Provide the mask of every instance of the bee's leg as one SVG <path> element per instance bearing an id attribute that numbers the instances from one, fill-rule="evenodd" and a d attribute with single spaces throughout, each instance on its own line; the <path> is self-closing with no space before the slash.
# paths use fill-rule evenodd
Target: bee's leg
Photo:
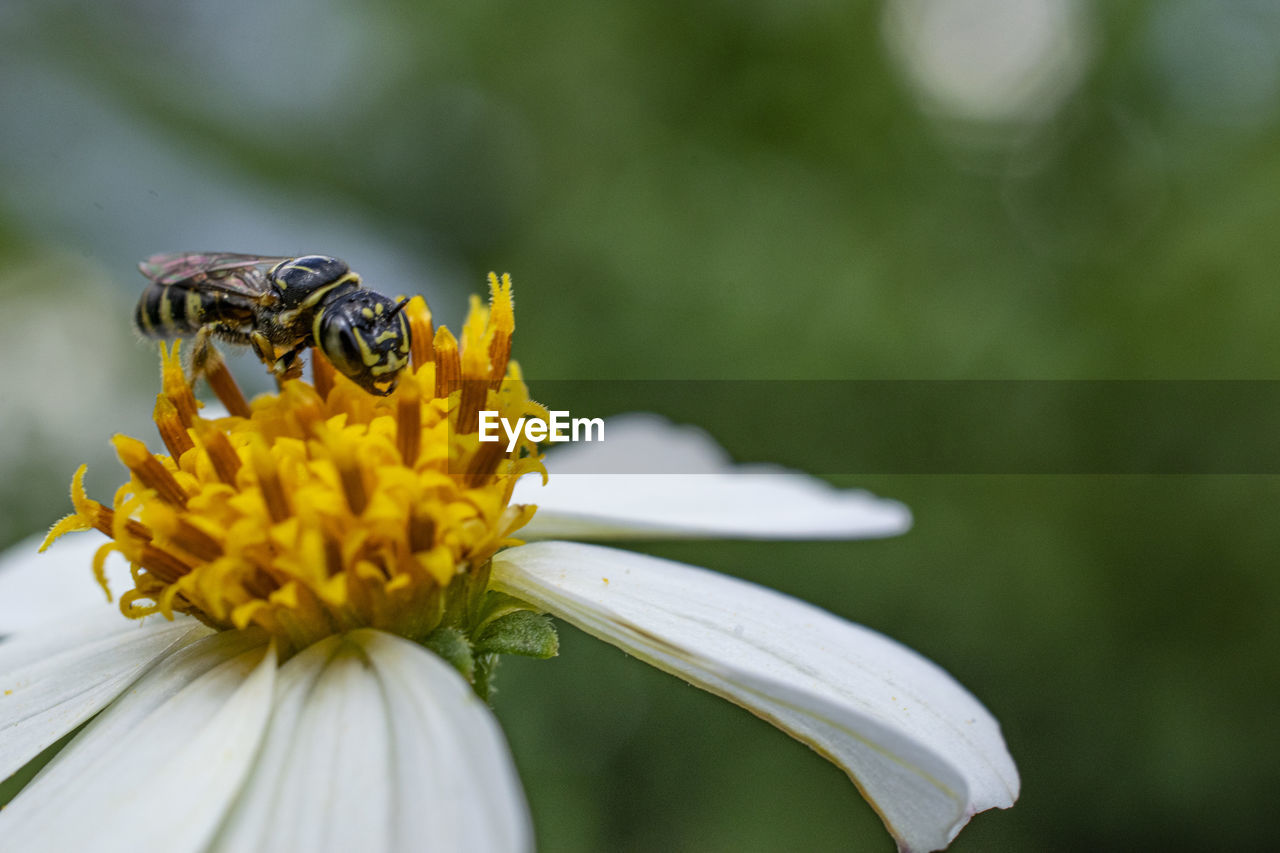
<path id="1" fill-rule="evenodd" d="M 193 385 L 196 379 L 206 374 L 212 359 L 217 358 L 218 354 L 213 342 L 215 338 L 234 344 L 244 344 L 249 343 L 248 337 L 238 329 L 220 324 L 212 324 L 201 327 L 194 336 L 190 365 L 191 370 L 190 380 Z"/>
<path id="2" fill-rule="evenodd" d="M 248 334 L 248 340 L 255 353 L 264 364 L 272 366 L 274 371 L 278 360 L 274 347 L 270 341 L 262 332 L 256 330 Z"/>
<path id="3" fill-rule="evenodd" d="M 250 336 L 236 327 L 219 323 L 202 326 L 194 336 L 191 363 L 191 381 L 205 374 L 212 353 L 216 352 L 213 346 L 213 339 L 219 339 L 235 345 L 251 344 Z"/>
<path id="4" fill-rule="evenodd" d="M 302 362 L 299 357 L 300 349 L 296 347 L 282 354 L 274 363 L 272 370 L 276 377 L 278 385 L 282 385 L 287 380 L 299 378 L 302 373 Z"/>
<path id="5" fill-rule="evenodd" d="M 200 328 L 194 336 L 190 364 L 189 384 L 194 386 L 196 380 L 205 374 L 213 348 L 212 339 L 212 329 L 208 325 Z"/>

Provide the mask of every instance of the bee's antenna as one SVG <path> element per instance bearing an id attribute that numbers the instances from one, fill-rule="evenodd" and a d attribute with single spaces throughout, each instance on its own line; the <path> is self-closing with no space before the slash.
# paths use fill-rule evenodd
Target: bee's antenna
<path id="1" fill-rule="evenodd" d="M 389 312 L 388 317 L 393 317 L 407 306 L 410 300 L 408 297 L 403 297 L 399 303 Z"/>

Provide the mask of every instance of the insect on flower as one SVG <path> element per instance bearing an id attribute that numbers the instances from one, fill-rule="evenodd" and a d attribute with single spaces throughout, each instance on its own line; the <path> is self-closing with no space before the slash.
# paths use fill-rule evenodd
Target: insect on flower
<path id="1" fill-rule="evenodd" d="M 193 379 L 210 371 L 217 358 L 211 339 L 248 346 L 279 378 L 295 378 L 301 370 L 300 354 L 305 348 L 315 346 L 336 368 L 370 394 L 385 396 L 394 390 L 400 372 L 409 362 L 411 342 L 409 325 L 401 312 L 408 300 L 397 302 L 361 286 L 360 278 L 343 260 L 318 254 L 292 258 L 225 253 L 170 253 L 154 255 L 138 265 L 141 272 L 151 282 L 141 294 L 134 316 L 136 329 L 145 337 L 159 339 L 195 336 L 192 364 Z"/>
<path id="2" fill-rule="evenodd" d="M 528 807 L 498 722 L 486 705 L 501 656 L 550 658 L 560 649 L 551 615 L 768 720 L 840 766 L 870 800 L 903 851 L 942 850 L 976 812 L 1013 805 L 1021 782 L 994 716 L 944 670 L 894 641 L 787 595 L 694 566 L 558 538 L 855 538 L 901 534 L 911 520 L 903 506 L 774 467 L 736 466 L 709 437 L 649 417 L 611 424 L 608 444 L 581 445 L 579 453 L 644 462 L 647 472 L 676 460 L 686 473 L 574 477 L 572 459 L 551 477 L 536 442 L 525 433 L 515 447 L 480 441 L 480 410 L 510 421 L 551 414 L 532 398 L 511 352 L 515 321 L 510 277 L 490 274 L 488 307 L 475 296 L 458 336 L 435 323 L 424 299 L 415 296 L 400 313 L 413 331 L 409 362 L 394 393 L 375 398 L 335 375 L 326 357 L 313 361 L 313 384 L 300 379 L 246 404 L 211 349 L 207 376 L 230 415 L 202 414 L 174 345 L 161 347 L 161 386 L 153 416 L 165 453 L 122 434 L 112 440 L 129 477 L 105 504 L 85 492 L 83 465 L 72 478 L 72 512 L 52 527 L 44 544 L 84 530 L 83 546 L 56 544 L 58 560 L 92 573 L 132 626 L 97 600 L 94 611 L 70 605 L 66 583 L 41 596 L 15 587 L 38 575 L 49 584 L 48 562 L 19 572 L 0 554 L 0 636 L 0 694 L 0 779 L 7 778 L 85 724 L 0 814 L 0 849 L 13 850 L 243 851 L 525 851 L 534 848 Z M 155 312 L 172 320 L 180 288 L 155 295 Z M 237 277 L 258 262 L 231 259 Z M 196 309 L 208 290 L 188 284 Z"/>

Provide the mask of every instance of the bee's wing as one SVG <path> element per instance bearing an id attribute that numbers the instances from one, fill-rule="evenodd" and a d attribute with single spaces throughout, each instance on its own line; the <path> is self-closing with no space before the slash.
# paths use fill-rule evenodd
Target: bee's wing
<path id="1" fill-rule="evenodd" d="M 221 289 L 239 293 L 258 295 L 267 290 L 266 274 L 272 267 L 289 258 L 227 253 L 164 253 L 154 255 L 139 263 L 139 270 L 147 278 L 161 285 L 169 285 Z"/>

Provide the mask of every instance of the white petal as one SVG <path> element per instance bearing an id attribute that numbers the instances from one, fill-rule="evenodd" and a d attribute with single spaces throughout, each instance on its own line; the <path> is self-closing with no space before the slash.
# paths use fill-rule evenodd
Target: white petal
<path id="1" fill-rule="evenodd" d="M 293 658 L 281 669 L 274 716 L 264 749 L 250 781 L 218 839 L 215 850 L 332 851 L 518 851 L 532 848 L 531 831 L 525 803 L 504 739 L 491 713 L 452 667 L 421 646 L 379 631 L 364 630 L 322 641 Z"/>
<path id="2" fill-rule="evenodd" d="M 83 531 L 62 536 L 45 553 L 37 553 L 43 535 L 32 536 L 16 544 L 0 555 L 0 635 L 12 634 L 49 624 L 81 609 L 97 606 L 103 610 L 116 610 L 94 579 L 92 572 L 93 557 L 98 547 L 109 540 L 98 531 Z M 133 587 L 127 563 L 119 553 L 113 553 L 107 559 L 105 567 L 110 585 L 116 595 Z"/>
<path id="3" fill-rule="evenodd" d="M 241 785 L 256 752 L 269 715 L 276 666 L 275 653 L 258 633 L 227 631 L 207 637 L 167 657 L 84 730 L 0 814 L 0 833 L 8 848 L 18 850 L 137 851 L 198 851 L 205 847 Z"/>
<path id="4" fill-rule="evenodd" d="M 115 699 L 156 660 L 208 633 L 208 629 L 185 616 L 172 622 L 152 618 L 141 623 L 126 618 L 113 607 L 78 613 L 54 626 L 23 633 L 0 642 L 0 778 L 4 778 Z"/>
<path id="5" fill-rule="evenodd" d="M 433 653 L 400 637 L 373 631 L 360 631 L 352 635 L 364 648 L 382 680 L 397 754 L 398 848 L 417 849 L 422 838 L 431 837 L 434 850 L 519 851 L 532 849 L 532 829 L 519 779 L 500 727 L 487 706 L 452 667 Z"/>
<path id="6" fill-rule="evenodd" d="M 974 812 L 1011 805 L 1020 789 L 1018 775 L 993 716 L 942 669 L 888 638 L 785 595 L 736 579 L 678 563 L 595 546 L 550 542 L 508 549 L 493 558 L 492 586 L 538 606 L 660 668 L 733 701 L 806 742 L 846 770 L 878 811 L 904 851 L 943 848 Z"/>
<path id="7" fill-rule="evenodd" d="M 805 474 L 771 465 L 732 465 L 726 453 L 703 431 L 687 426 L 675 426 L 655 415 L 630 415 L 606 421 L 604 442 L 569 444 L 548 454 L 549 481 L 544 487 L 536 474 L 517 482 L 513 502 L 538 504 L 537 514 L 518 534 L 525 539 L 569 538 L 582 539 L 646 538 L 851 539 L 899 535 L 911 526 L 910 512 L 904 505 L 857 490 L 841 490 Z"/>
<path id="8" fill-rule="evenodd" d="M 284 664 L 278 675 L 272 717 L 263 748 L 249 778 L 212 847 L 216 850 L 331 851 L 388 849 L 391 799 L 389 766 L 392 759 L 385 704 L 380 685 L 360 650 L 336 634 L 311 646 Z"/>

